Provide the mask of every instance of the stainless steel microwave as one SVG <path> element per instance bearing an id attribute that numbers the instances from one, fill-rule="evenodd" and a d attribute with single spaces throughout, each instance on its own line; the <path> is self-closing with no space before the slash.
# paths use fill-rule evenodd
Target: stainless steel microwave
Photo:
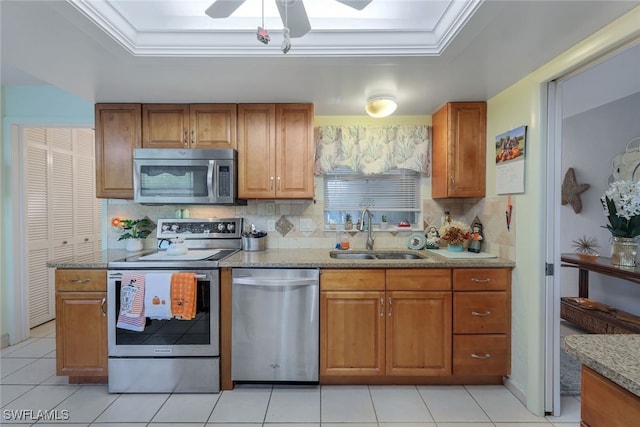
<path id="1" fill-rule="evenodd" d="M 237 198 L 237 152 L 232 149 L 146 149 L 134 149 L 134 201 L 143 204 L 221 204 L 232 205 L 241 202 Z"/>

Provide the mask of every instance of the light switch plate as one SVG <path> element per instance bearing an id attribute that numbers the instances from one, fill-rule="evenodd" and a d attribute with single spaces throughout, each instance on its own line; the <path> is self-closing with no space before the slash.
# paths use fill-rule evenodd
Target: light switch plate
<path id="1" fill-rule="evenodd" d="M 311 219 L 307 218 L 301 218 L 300 221 L 300 231 L 306 232 L 313 231 L 313 222 Z"/>

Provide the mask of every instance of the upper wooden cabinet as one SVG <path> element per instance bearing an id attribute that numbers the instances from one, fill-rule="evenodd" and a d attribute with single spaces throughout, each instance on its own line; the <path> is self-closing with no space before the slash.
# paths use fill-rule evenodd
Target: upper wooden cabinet
<path id="1" fill-rule="evenodd" d="M 313 173 L 314 145 L 313 140 L 313 121 L 314 113 L 313 104 L 239 104 L 238 109 L 238 145 L 239 171 L 238 175 L 239 197 L 243 199 L 310 199 L 314 196 Z"/>
<path id="2" fill-rule="evenodd" d="M 147 148 L 229 148 L 236 149 L 237 104 L 143 104 L 142 109 L 142 147 Z"/>
<path id="3" fill-rule="evenodd" d="M 133 149 L 141 147 L 141 104 L 95 104 L 95 150 L 96 172 L 96 197 L 102 198 L 133 199 Z"/>
<path id="4" fill-rule="evenodd" d="M 432 198 L 468 198 L 485 196 L 486 164 L 486 102 L 453 102 L 445 105 L 433 115 L 432 120 L 433 133 L 432 184 Z"/>

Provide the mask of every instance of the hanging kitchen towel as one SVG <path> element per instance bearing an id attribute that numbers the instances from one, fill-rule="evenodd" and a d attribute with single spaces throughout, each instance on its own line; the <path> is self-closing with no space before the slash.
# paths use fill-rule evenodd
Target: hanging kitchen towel
<path id="1" fill-rule="evenodd" d="M 173 273 L 171 280 L 171 309 L 172 313 L 177 319 L 190 320 L 194 318 L 196 313 L 196 295 L 197 281 L 194 273 Z"/>
<path id="2" fill-rule="evenodd" d="M 152 319 L 163 320 L 167 320 L 172 318 L 171 303 L 171 283 L 172 273 L 147 273 L 145 277 L 144 315 Z"/>
<path id="3" fill-rule="evenodd" d="M 116 327 L 123 329 L 140 332 L 144 330 L 146 319 L 144 315 L 145 274 L 124 274 L 122 278 L 120 292 L 120 308 Z"/>

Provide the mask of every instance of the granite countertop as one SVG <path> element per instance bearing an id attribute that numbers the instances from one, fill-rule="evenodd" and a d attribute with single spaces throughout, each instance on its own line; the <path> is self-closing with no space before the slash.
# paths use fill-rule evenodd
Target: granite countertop
<path id="1" fill-rule="evenodd" d="M 640 396 L 640 335 L 634 334 L 588 334 L 584 335 L 569 335 L 564 340 L 564 346 L 565 351 L 582 363 L 635 395 Z"/>
<path id="2" fill-rule="evenodd" d="M 224 260 L 220 261 L 220 267 L 243 267 L 266 268 L 270 267 L 283 268 L 443 268 L 456 268 L 515 267 L 514 262 L 498 258 L 482 259 L 448 259 L 436 254 L 428 253 L 424 251 L 412 251 L 419 254 L 428 255 L 426 259 L 405 260 L 407 259 L 379 260 L 336 259 L 330 257 L 330 249 L 306 249 L 270 249 L 252 252 L 241 251 Z M 66 269 L 108 269 L 108 262 L 122 259 L 135 253 L 122 250 L 105 250 L 68 258 L 62 258 L 49 261 L 46 266 L 53 268 Z M 401 249 L 389 249 L 390 253 Z M 142 253 L 149 252 L 148 249 L 139 252 Z"/>
<path id="3" fill-rule="evenodd" d="M 148 252 L 151 250 L 144 250 L 137 252 L 129 252 L 123 249 L 117 250 L 107 250 L 88 253 L 72 257 L 55 259 L 47 262 L 47 267 L 63 269 L 107 269 L 108 266 L 108 262 L 122 259 L 133 254 Z"/>
<path id="4" fill-rule="evenodd" d="M 436 254 L 428 253 L 424 251 L 409 251 L 428 256 L 424 259 L 398 259 L 380 260 L 338 259 L 330 258 L 330 249 L 268 249 L 263 251 L 248 252 L 243 250 L 220 262 L 220 267 L 238 267 L 315 268 L 436 268 L 469 267 L 473 268 L 498 267 L 514 267 L 516 263 L 499 258 L 481 259 L 448 259 Z M 400 249 L 389 249 L 388 252 L 400 251 Z M 402 252 L 408 252 L 403 248 Z"/>

